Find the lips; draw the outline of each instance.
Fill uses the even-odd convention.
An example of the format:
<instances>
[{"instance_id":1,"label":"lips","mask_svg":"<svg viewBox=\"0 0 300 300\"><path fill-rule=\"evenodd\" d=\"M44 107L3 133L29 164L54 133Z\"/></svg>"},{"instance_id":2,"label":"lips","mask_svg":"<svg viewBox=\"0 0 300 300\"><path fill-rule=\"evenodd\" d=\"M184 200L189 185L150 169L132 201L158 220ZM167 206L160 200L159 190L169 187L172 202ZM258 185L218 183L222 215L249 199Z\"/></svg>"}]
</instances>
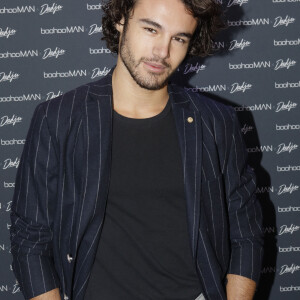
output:
<instances>
[{"instance_id":1,"label":"lips","mask_svg":"<svg viewBox=\"0 0 300 300\"><path fill-rule=\"evenodd\" d=\"M158 64L154 63L144 62L147 64L153 67L160 68L162 69L166 67L163 65Z\"/></svg>"},{"instance_id":2,"label":"lips","mask_svg":"<svg viewBox=\"0 0 300 300\"><path fill-rule=\"evenodd\" d=\"M144 65L149 69L154 72L161 72L165 70L166 68L166 66L160 64L149 62L144 62Z\"/></svg>"}]
</instances>

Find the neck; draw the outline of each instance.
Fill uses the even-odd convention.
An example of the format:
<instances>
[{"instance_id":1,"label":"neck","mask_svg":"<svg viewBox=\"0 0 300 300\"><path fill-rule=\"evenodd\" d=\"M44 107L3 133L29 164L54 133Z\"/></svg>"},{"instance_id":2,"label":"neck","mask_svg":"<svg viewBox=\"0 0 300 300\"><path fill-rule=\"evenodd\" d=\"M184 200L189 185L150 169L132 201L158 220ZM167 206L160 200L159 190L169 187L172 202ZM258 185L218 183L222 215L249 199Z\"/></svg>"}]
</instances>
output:
<instances>
[{"instance_id":1,"label":"neck","mask_svg":"<svg viewBox=\"0 0 300 300\"><path fill-rule=\"evenodd\" d=\"M133 79L125 66L119 58L115 69L112 75L113 103L114 110L123 115L128 117L135 118L148 118L153 116L157 114L162 111L166 104L168 100L168 95L167 86L159 90L148 90L140 87Z\"/></svg>"}]
</instances>

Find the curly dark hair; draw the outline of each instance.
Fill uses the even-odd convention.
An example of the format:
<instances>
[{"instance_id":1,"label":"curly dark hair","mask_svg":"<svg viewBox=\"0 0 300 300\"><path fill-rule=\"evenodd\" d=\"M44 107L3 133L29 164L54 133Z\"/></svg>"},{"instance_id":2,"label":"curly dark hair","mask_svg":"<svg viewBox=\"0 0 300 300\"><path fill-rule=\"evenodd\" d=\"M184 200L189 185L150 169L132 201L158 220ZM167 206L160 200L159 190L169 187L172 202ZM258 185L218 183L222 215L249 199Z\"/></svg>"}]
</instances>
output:
<instances>
[{"instance_id":1,"label":"curly dark hair","mask_svg":"<svg viewBox=\"0 0 300 300\"><path fill-rule=\"evenodd\" d=\"M225 27L223 19L223 11L221 5L213 0L181 0L184 4L189 12L197 19L198 23L195 31L189 45L188 54L194 56L199 56L203 57L211 54L213 47L213 38L216 33ZM120 23L123 16L126 24L127 24L130 14L133 10L135 3L139 0L108 0L103 4L102 9L104 13L102 19L102 23L103 35L102 40L105 40L109 49L114 53L118 53L119 39L119 32L116 30L115 25Z\"/></svg>"}]
</instances>

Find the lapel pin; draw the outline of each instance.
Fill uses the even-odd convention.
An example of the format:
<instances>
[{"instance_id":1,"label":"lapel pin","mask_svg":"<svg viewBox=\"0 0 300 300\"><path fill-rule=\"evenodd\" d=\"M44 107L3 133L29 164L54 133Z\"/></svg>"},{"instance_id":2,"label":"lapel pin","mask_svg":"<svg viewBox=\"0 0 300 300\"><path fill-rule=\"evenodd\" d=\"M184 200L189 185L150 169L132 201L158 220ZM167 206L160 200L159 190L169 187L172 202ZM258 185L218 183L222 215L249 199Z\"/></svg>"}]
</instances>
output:
<instances>
[{"instance_id":1,"label":"lapel pin","mask_svg":"<svg viewBox=\"0 0 300 300\"><path fill-rule=\"evenodd\" d=\"M188 117L187 120L190 124L191 123L193 122L193 118L192 117Z\"/></svg>"}]
</instances>

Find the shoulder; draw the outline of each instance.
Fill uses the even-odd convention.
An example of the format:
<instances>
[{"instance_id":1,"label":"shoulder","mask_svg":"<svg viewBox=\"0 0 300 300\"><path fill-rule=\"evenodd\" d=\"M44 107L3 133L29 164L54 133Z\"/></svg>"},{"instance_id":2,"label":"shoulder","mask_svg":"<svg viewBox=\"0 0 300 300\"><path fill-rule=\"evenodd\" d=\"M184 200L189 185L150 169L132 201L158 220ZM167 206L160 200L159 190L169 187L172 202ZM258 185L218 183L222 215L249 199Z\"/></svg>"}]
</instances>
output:
<instances>
[{"instance_id":1,"label":"shoulder","mask_svg":"<svg viewBox=\"0 0 300 300\"><path fill-rule=\"evenodd\" d=\"M224 122L228 123L232 122L235 116L235 111L232 106L226 105L214 99L208 95L200 92L194 92L189 89L186 89L182 87L172 84L171 88L173 93L180 94L188 100L186 101L190 101L192 109L193 109L201 115L202 120L209 122L220 123L224 123Z\"/></svg>"},{"instance_id":2,"label":"shoulder","mask_svg":"<svg viewBox=\"0 0 300 300\"><path fill-rule=\"evenodd\" d=\"M93 91L97 90L99 93L103 90L105 86L111 84L111 77L108 75L99 80L86 83L64 93L63 94L49 100L41 103L36 107L36 111L42 111L46 115L49 125L59 122L62 123L67 123L71 122L76 119L80 118L85 110L86 105L94 100Z\"/></svg>"}]
</instances>

